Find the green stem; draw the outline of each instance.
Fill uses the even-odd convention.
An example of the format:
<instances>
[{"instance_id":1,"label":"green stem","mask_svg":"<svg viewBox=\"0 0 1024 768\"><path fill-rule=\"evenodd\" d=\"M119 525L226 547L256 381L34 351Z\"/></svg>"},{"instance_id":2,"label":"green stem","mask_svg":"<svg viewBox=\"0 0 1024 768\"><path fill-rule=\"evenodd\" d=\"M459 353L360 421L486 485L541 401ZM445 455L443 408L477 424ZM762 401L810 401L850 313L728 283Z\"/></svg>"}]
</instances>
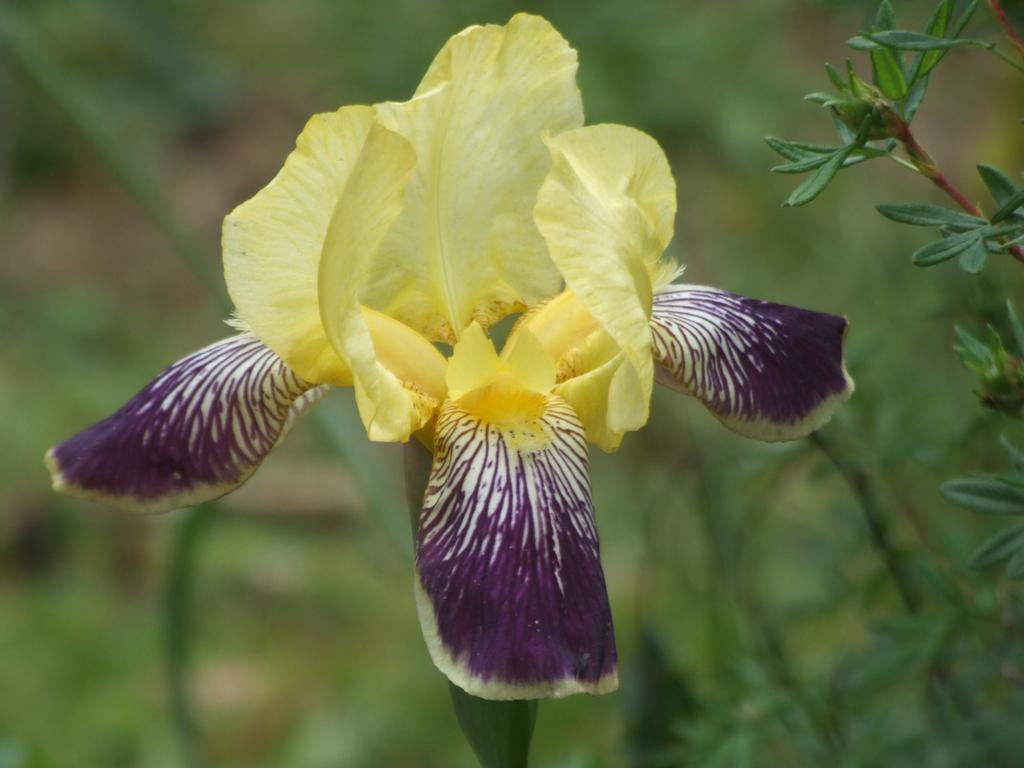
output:
<instances>
[{"instance_id":1,"label":"green stem","mask_svg":"<svg viewBox=\"0 0 1024 768\"><path fill-rule=\"evenodd\" d=\"M189 688L189 676L191 657L190 641L196 564L200 542L213 513L213 507L206 505L183 511L172 541L170 556L170 564L165 594L164 628L165 660L173 723L183 763L186 768L198 768L202 766L199 732L194 705Z\"/></svg>"},{"instance_id":2,"label":"green stem","mask_svg":"<svg viewBox=\"0 0 1024 768\"><path fill-rule=\"evenodd\" d=\"M866 462L835 440L820 430L811 434L810 439L828 459L847 483L857 500L873 543L881 558L896 588L905 609L910 613L917 613L920 607L920 600L908 575L900 553L892 544L889 533L887 519L884 513L881 493Z\"/></svg>"}]
</instances>

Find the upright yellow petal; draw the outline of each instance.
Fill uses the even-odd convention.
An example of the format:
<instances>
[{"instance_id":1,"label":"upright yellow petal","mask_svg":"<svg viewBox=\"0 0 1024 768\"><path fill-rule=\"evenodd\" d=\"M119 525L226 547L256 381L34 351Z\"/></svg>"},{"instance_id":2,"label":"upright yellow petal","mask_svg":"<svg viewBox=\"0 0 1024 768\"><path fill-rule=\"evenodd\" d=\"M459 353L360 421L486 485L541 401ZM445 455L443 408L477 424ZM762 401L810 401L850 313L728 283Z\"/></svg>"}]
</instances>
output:
<instances>
[{"instance_id":1,"label":"upright yellow petal","mask_svg":"<svg viewBox=\"0 0 1024 768\"><path fill-rule=\"evenodd\" d=\"M376 105L380 121L414 145L417 159L403 212L383 244L364 298L368 305L397 318L435 340L454 342L474 319L485 328L508 313L555 293L561 281L531 216L537 192L551 163L541 137L582 125L582 103L575 79L576 53L546 20L520 13L505 26L472 27L451 38L437 56L411 101Z\"/></svg>"},{"instance_id":2,"label":"upright yellow petal","mask_svg":"<svg viewBox=\"0 0 1024 768\"><path fill-rule=\"evenodd\" d=\"M499 358L493 344L478 323L474 322L467 328L454 348L446 369L446 377L449 399L456 400L491 381L499 372Z\"/></svg>"},{"instance_id":3,"label":"upright yellow petal","mask_svg":"<svg viewBox=\"0 0 1024 768\"><path fill-rule=\"evenodd\" d=\"M314 115L307 123L280 172L265 188L226 217L223 232L224 268L228 289L240 317L259 339L281 357L288 366L307 381L340 385L352 383L347 367L328 342L322 326L317 299L317 277L322 248L332 214L375 117L372 107L352 106L333 113Z\"/></svg>"},{"instance_id":4,"label":"upright yellow petal","mask_svg":"<svg viewBox=\"0 0 1024 768\"><path fill-rule=\"evenodd\" d=\"M578 403L590 438L606 449L616 446L623 432L638 429L647 421L653 378L649 321L654 281L661 279L660 258L672 235L676 191L667 161L654 139L634 129L613 125L597 125L570 131L547 140L554 164L538 195L535 220L572 295L587 309L608 338L588 337L585 347L575 348L572 366L577 375L601 369L581 382L565 381L558 391L576 408Z\"/></svg>"},{"instance_id":5,"label":"upright yellow petal","mask_svg":"<svg viewBox=\"0 0 1024 768\"><path fill-rule=\"evenodd\" d=\"M351 369L360 413L371 440L404 441L429 419L436 401L429 393L420 391L401 380L381 362L360 303L360 293L380 244L402 209L405 189L415 162L415 154L407 140L376 123L372 127L336 206L328 228L320 261L318 278L320 311L328 340ZM424 339L420 339L418 351L431 345ZM408 334L408 341L414 344L415 334Z\"/></svg>"}]
</instances>

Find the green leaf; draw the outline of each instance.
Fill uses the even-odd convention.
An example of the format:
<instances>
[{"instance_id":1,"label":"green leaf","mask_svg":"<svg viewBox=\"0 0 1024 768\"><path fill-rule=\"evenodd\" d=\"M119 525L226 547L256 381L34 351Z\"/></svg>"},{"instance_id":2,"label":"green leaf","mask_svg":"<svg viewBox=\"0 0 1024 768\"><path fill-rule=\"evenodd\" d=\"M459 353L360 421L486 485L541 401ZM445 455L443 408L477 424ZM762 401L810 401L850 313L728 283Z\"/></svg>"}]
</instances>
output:
<instances>
[{"instance_id":1,"label":"green leaf","mask_svg":"<svg viewBox=\"0 0 1024 768\"><path fill-rule=\"evenodd\" d=\"M977 8L979 0L972 0L967 7L953 25L949 37L953 38L957 38L966 27Z\"/></svg>"},{"instance_id":2,"label":"green leaf","mask_svg":"<svg viewBox=\"0 0 1024 768\"><path fill-rule=\"evenodd\" d=\"M1000 435L1000 444L1009 454L1017 470L1024 470L1024 453L1013 444L1005 435Z\"/></svg>"},{"instance_id":3,"label":"green leaf","mask_svg":"<svg viewBox=\"0 0 1024 768\"><path fill-rule=\"evenodd\" d=\"M1016 210L1024 204L1024 188L1016 192L1002 204L1000 208L991 218L991 223L997 223L1013 216Z\"/></svg>"},{"instance_id":4,"label":"green leaf","mask_svg":"<svg viewBox=\"0 0 1024 768\"><path fill-rule=\"evenodd\" d=\"M1007 307L1008 320L1017 350L1016 351L1018 355L1024 357L1024 328L1013 304L1012 300L1008 299L1006 303Z\"/></svg>"},{"instance_id":5,"label":"green leaf","mask_svg":"<svg viewBox=\"0 0 1024 768\"><path fill-rule=\"evenodd\" d=\"M1024 523L1002 529L978 546L970 559L970 568L981 569L1009 558L1024 547Z\"/></svg>"},{"instance_id":6,"label":"green leaf","mask_svg":"<svg viewBox=\"0 0 1024 768\"><path fill-rule=\"evenodd\" d=\"M889 30L894 29L896 24L894 11L888 0L882 0L877 12L874 27L878 30Z\"/></svg>"},{"instance_id":7,"label":"green leaf","mask_svg":"<svg viewBox=\"0 0 1024 768\"><path fill-rule=\"evenodd\" d=\"M830 92L822 91L809 93L803 96L803 100L823 105L827 104L833 101L837 98L836 95Z\"/></svg>"},{"instance_id":8,"label":"green leaf","mask_svg":"<svg viewBox=\"0 0 1024 768\"><path fill-rule=\"evenodd\" d=\"M915 251L912 257L913 263L918 266L931 266L953 258L969 248L977 241L981 239L975 230L932 242Z\"/></svg>"},{"instance_id":9,"label":"green leaf","mask_svg":"<svg viewBox=\"0 0 1024 768\"><path fill-rule=\"evenodd\" d=\"M1007 576L1011 579L1019 579L1024 577L1024 549L1018 549L1009 560L1007 567Z\"/></svg>"},{"instance_id":10,"label":"green leaf","mask_svg":"<svg viewBox=\"0 0 1024 768\"><path fill-rule=\"evenodd\" d=\"M837 114L832 113L832 120L841 140L845 144L853 143L856 137L855 133L840 120Z\"/></svg>"},{"instance_id":11,"label":"green leaf","mask_svg":"<svg viewBox=\"0 0 1024 768\"><path fill-rule=\"evenodd\" d=\"M924 29L926 34L936 38L944 38L947 25L953 9L953 0L940 0ZM943 53L935 51L918 52L911 69L910 83L917 83L928 74L941 59Z\"/></svg>"},{"instance_id":12,"label":"green leaf","mask_svg":"<svg viewBox=\"0 0 1024 768\"><path fill-rule=\"evenodd\" d=\"M771 172L783 174L795 174L804 173L822 166L830 160L829 155L817 155L790 163L775 166L770 169ZM858 153L849 155L843 163L844 168L861 163L873 156Z\"/></svg>"},{"instance_id":13,"label":"green leaf","mask_svg":"<svg viewBox=\"0 0 1024 768\"><path fill-rule=\"evenodd\" d=\"M841 168L848 155L853 151L854 145L850 144L827 157L827 161L823 164L807 179L797 187L785 202L783 206L792 207L804 205L810 202L818 196Z\"/></svg>"},{"instance_id":14,"label":"green leaf","mask_svg":"<svg viewBox=\"0 0 1024 768\"><path fill-rule=\"evenodd\" d=\"M826 72L830 80L837 89L844 92L848 87L848 83L844 80L836 68L828 62L825 65Z\"/></svg>"},{"instance_id":15,"label":"green leaf","mask_svg":"<svg viewBox=\"0 0 1024 768\"><path fill-rule=\"evenodd\" d=\"M980 163L977 167L978 172L994 200L1000 206L1006 205L1018 191L1016 186L1009 177L993 166Z\"/></svg>"},{"instance_id":16,"label":"green leaf","mask_svg":"<svg viewBox=\"0 0 1024 768\"><path fill-rule=\"evenodd\" d=\"M866 120L858 132L848 144L832 153L826 163L820 167L802 183L797 187L785 202L783 206L792 207L803 205L808 203L818 196L836 174L845 164L847 159L855 150L864 149L864 144L871 122Z\"/></svg>"},{"instance_id":17,"label":"green leaf","mask_svg":"<svg viewBox=\"0 0 1024 768\"><path fill-rule=\"evenodd\" d=\"M901 65L893 51L887 48L876 48L870 51L870 56L873 68L874 80L885 96L894 100L899 100L905 97L908 89Z\"/></svg>"},{"instance_id":18,"label":"green leaf","mask_svg":"<svg viewBox=\"0 0 1024 768\"><path fill-rule=\"evenodd\" d=\"M764 138L769 147L786 159L793 161L799 161L830 154L842 148L838 146L787 141L776 137L769 137Z\"/></svg>"},{"instance_id":19,"label":"green leaf","mask_svg":"<svg viewBox=\"0 0 1024 768\"><path fill-rule=\"evenodd\" d=\"M987 48L992 46L985 41L960 38L944 38L907 30L889 30L875 33L864 33L855 39L862 50L870 50L879 46L896 50L927 51L943 51L951 49L964 47Z\"/></svg>"},{"instance_id":20,"label":"green leaf","mask_svg":"<svg viewBox=\"0 0 1024 768\"><path fill-rule=\"evenodd\" d=\"M904 99L901 106L901 112L904 118L908 123L912 121L925 97L930 81L930 76L924 76L912 81L912 85L909 86L907 95Z\"/></svg>"},{"instance_id":21,"label":"green leaf","mask_svg":"<svg viewBox=\"0 0 1024 768\"><path fill-rule=\"evenodd\" d=\"M956 324L954 330L962 346L957 349L964 356L969 358L969 362L975 362L984 365L989 365L995 362L991 351L988 346L964 328Z\"/></svg>"},{"instance_id":22,"label":"green leaf","mask_svg":"<svg viewBox=\"0 0 1024 768\"><path fill-rule=\"evenodd\" d=\"M988 224L984 219L943 207L927 204L883 204L876 207L880 214L896 222L919 226L953 226L975 228Z\"/></svg>"},{"instance_id":23,"label":"green leaf","mask_svg":"<svg viewBox=\"0 0 1024 768\"><path fill-rule=\"evenodd\" d=\"M791 174L804 173L818 168L830 161L831 155L815 155L804 159L789 163L775 166L770 169L772 173Z\"/></svg>"},{"instance_id":24,"label":"green leaf","mask_svg":"<svg viewBox=\"0 0 1024 768\"><path fill-rule=\"evenodd\" d=\"M983 238L978 237L969 247L960 254L959 261L959 265L961 269L969 274L980 274L985 268L988 258L988 249Z\"/></svg>"},{"instance_id":25,"label":"green leaf","mask_svg":"<svg viewBox=\"0 0 1024 768\"><path fill-rule=\"evenodd\" d=\"M537 701L495 701L481 699L468 694L453 684L449 684L452 701L458 721L472 748L483 768L526 768L528 764L528 752L537 715Z\"/></svg>"},{"instance_id":26,"label":"green leaf","mask_svg":"<svg viewBox=\"0 0 1024 768\"><path fill-rule=\"evenodd\" d=\"M966 477L949 480L942 484L939 489L943 496L952 504L976 511L1004 515L1013 515L1024 514L1024 490L994 479L982 477Z\"/></svg>"},{"instance_id":27,"label":"green leaf","mask_svg":"<svg viewBox=\"0 0 1024 768\"><path fill-rule=\"evenodd\" d=\"M857 35L847 40L847 45L856 50L871 50L879 47L878 44L872 41L865 35Z\"/></svg>"}]
</instances>

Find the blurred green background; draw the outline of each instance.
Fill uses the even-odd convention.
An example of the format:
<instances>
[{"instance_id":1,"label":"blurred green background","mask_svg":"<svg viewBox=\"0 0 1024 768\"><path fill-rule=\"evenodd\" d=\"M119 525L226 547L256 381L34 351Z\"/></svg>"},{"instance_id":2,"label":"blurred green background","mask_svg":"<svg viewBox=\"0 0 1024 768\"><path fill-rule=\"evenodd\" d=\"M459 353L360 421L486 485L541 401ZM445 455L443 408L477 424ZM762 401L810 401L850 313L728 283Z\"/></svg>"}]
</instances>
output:
<instances>
[{"instance_id":1,"label":"blurred green background","mask_svg":"<svg viewBox=\"0 0 1024 768\"><path fill-rule=\"evenodd\" d=\"M1020 300L1018 264L995 264L983 278L910 266L909 253L929 236L878 217L873 204L938 198L921 179L883 160L851 169L807 209L781 209L795 178L773 175L765 135L831 142L831 121L801 95L827 86L821 64L846 57L845 39L870 22L873 2L479 1L4 0L0 20L0 355L0 768L182 766L166 685L164 610L170 547L183 513L136 518L51 493L41 457L47 447L114 410L166 364L227 333L221 311L186 256L217 279L220 220L273 176L309 115L345 104L407 98L443 40L469 23L504 22L517 9L544 13L577 49L588 121L630 123L654 135L669 153L680 189L675 254L688 265L686 280L849 316L849 365L859 390L827 434L873 488L891 545L911 591L908 611L850 487L814 443L762 446L728 433L695 402L659 390L650 425L613 456L594 455L597 514L621 657L621 692L542 704L534 744L535 766L979 765L972 751L1002 741L1022 755L1007 713L1021 713L1020 594L997 573L972 573L963 564L995 523L946 505L935 486L953 473L1004 466L993 436L1015 430L975 405L971 378L951 351L955 321L977 330L1008 294ZM198 548L190 682L207 766L473 766L452 714L445 683L427 658L413 607L408 525L401 488L401 448L366 444L348 391L330 395L321 437L307 420L243 490L222 501ZM974 162L1022 168L1021 77L985 53L954 51L939 69L916 134L973 200L983 197ZM901 21L922 22L926 5L895 2ZM971 33L995 37L995 24L980 11ZM961 694L931 696L951 676L961 682Z\"/></svg>"}]
</instances>

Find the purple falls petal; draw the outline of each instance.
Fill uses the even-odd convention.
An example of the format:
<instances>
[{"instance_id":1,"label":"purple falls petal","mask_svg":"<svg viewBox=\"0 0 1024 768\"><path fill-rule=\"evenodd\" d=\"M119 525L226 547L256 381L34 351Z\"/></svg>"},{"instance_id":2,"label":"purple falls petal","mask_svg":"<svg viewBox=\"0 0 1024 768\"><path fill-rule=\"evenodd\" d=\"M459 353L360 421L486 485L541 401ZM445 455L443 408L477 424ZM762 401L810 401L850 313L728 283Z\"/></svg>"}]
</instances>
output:
<instances>
[{"instance_id":1,"label":"purple falls petal","mask_svg":"<svg viewBox=\"0 0 1024 768\"><path fill-rule=\"evenodd\" d=\"M699 286L673 285L654 296L651 324L655 359L659 364L658 381L698 398L727 426L745 436L771 441L798 439L821 427L853 392L853 384L844 367L842 346L847 326L846 318L749 298L721 290Z\"/></svg>"},{"instance_id":2,"label":"purple falls petal","mask_svg":"<svg viewBox=\"0 0 1024 768\"><path fill-rule=\"evenodd\" d=\"M50 450L45 458L57 491L102 501L131 511L158 512L195 504L226 494L246 480L292 425L299 414L320 398L327 387L314 387L291 371L276 354L247 333L215 343L190 355L167 368L118 411Z\"/></svg>"},{"instance_id":3,"label":"purple falls petal","mask_svg":"<svg viewBox=\"0 0 1024 768\"><path fill-rule=\"evenodd\" d=\"M590 488L588 450L582 425L573 411L559 397L547 397L540 417L515 427L486 425L455 403L447 402L439 413L435 441L435 456L421 514L417 544L417 601L423 632L435 664L450 680L474 696L491 699L521 699L564 696L578 692L605 693L617 688L616 656L611 617L599 553Z\"/></svg>"}]
</instances>

